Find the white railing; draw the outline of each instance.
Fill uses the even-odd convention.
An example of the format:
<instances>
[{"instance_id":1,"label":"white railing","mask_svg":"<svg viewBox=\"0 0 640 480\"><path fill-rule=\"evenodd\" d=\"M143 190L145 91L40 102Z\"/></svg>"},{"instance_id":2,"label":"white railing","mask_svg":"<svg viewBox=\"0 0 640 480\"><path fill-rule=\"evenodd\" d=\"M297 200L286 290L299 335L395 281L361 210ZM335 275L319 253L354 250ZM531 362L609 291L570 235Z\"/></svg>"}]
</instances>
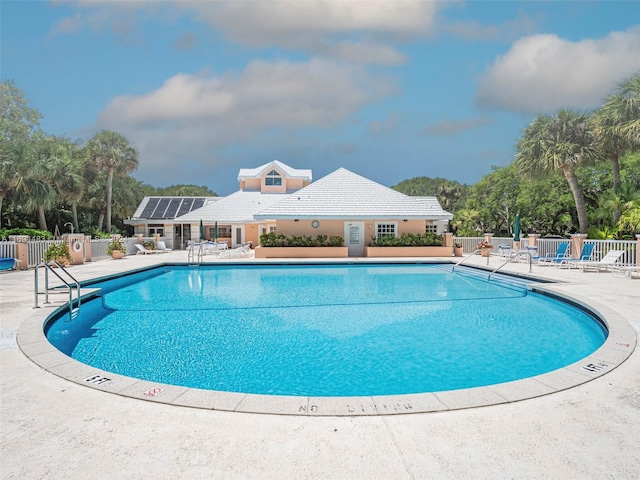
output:
<instances>
[{"instance_id":1,"label":"white railing","mask_svg":"<svg viewBox=\"0 0 640 480\"><path fill-rule=\"evenodd\" d=\"M107 253L107 249L110 242L110 238L99 238L95 239L91 239L91 259L98 259L110 257Z\"/></svg>"},{"instance_id":2,"label":"white railing","mask_svg":"<svg viewBox=\"0 0 640 480\"><path fill-rule=\"evenodd\" d=\"M632 266L640 264L639 260L638 242L633 240L605 240L585 239L584 243L592 243L595 245L591 256L591 261L599 261L611 250L621 250L625 252L617 263L624 266ZM537 256L544 257L551 257L556 254L558 247L561 243L569 243L571 249L571 239L553 238L539 238L536 243L537 249ZM477 244L485 239L484 237L454 237L454 243L462 243L464 254L471 254L476 248ZM513 249L513 239L508 237L492 237L491 242L493 246L493 252L496 253L500 245L506 245ZM525 248L528 244L528 238L521 238L520 248ZM568 255L576 258L580 253L569 250Z\"/></svg>"},{"instance_id":3,"label":"white railing","mask_svg":"<svg viewBox=\"0 0 640 480\"><path fill-rule=\"evenodd\" d=\"M13 241L0 241L0 258L16 258L16 243Z\"/></svg>"},{"instance_id":4,"label":"white railing","mask_svg":"<svg viewBox=\"0 0 640 480\"><path fill-rule=\"evenodd\" d=\"M585 243L591 243L595 244L590 260L593 261L599 261L611 250L622 250L624 252L618 261L618 263L624 266L632 266L637 265L639 260L638 243L637 241L605 240L585 240Z\"/></svg>"},{"instance_id":5,"label":"white railing","mask_svg":"<svg viewBox=\"0 0 640 480\"><path fill-rule=\"evenodd\" d=\"M30 240L27 242L28 260L28 267L32 268L44 261L45 253L50 245L63 243L63 240Z\"/></svg>"}]
</instances>

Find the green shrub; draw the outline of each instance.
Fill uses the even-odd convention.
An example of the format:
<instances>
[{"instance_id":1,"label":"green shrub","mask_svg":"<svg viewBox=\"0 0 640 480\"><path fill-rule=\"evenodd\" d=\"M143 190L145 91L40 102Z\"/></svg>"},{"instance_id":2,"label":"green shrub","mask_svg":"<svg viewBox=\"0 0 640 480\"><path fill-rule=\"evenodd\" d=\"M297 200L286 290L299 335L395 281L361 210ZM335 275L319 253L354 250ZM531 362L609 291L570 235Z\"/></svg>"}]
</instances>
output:
<instances>
[{"instance_id":1,"label":"green shrub","mask_svg":"<svg viewBox=\"0 0 640 480\"><path fill-rule=\"evenodd\" d=\"M25 235L31 238L37 238L44 239L48 240L53 239L53 235L49 231L45 231L36 229L24 228L16 228L12 229L0 229L0 238L7 238L11 235Z\"/></svg>"},{"instance_id":2,"label":"green shrub","mask_svg":"<svg viewBox=\"0 0 640 480\"><path fill-rule=\"evenodd\" d=\"M120 251L124 254L126 254L126 247L124 243L122 242L120 238L114 238L109 244L107 248L107 255L111 255L113 251Z\"/></svg>"},{"instance_id":3,"label":"green shrub","mask_svg":"<svg viewBox=\"0 0 640 480\"><path fill-rule=\"evenodd\" d=\"M376 238L372 236L372 240L370 246L384 247L417 246L443 246L443 237L444 236L429 232L424 234L419 234L403 233L400 237L390 234L381 235Z\"/></svg>"},{"instance_id":4,"label":"green shrub","mask_svg":"<svg viewBox=\"0 0 640 480\"><path fill-rule=\"evenodd\" d=\"M142 241L142 244L145 249L150 250L154 250L156 249L156 245L154 241L148 240L146 241Z\"/></svg>"},{"instance_id":5,"label":"green shrub","mask_svg":"<svg viewBox=\"0 0 640 480\"><path fill-rule=\"evenodd\" d=\"M67 262L71 262L71 256L68 247L67 243L56 243L49 246L45 252L44 258L47 263L54 260L58 261L62 260L66 260Z\"/></svg>"},{"instance_id":6,"label":"green shrub","mask_svg":"<svg viewBox=\"0 0 640 480\"><path fill-rule=\"evenodd\" d=\"M314 238L309 236L295 236L288 237L282 234L271 232L260 236L260 245L264 247L306 247L343 246L343 238L339 236L332 237L328 237L325 235L318 235Z\"/></svg>"}]
</instances>

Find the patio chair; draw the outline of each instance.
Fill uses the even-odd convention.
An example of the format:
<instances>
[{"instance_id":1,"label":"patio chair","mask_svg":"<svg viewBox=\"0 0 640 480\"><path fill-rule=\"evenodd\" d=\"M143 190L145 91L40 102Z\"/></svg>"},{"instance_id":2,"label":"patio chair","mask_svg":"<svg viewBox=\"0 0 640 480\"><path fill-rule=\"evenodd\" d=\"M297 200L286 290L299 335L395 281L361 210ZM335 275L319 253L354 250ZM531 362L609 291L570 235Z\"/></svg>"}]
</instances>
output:
<instances>
[{"instance_id":1,"label":"patio chair","mask_svg":"<svg viewBox=\"0 0 640 480\"><path fill-rule=\"evenodd\" d=\"M582 263L591 261L591 258L595 245L594 243L584 243L580 255L577 259L571 258L566 258L561 261L559 265L560 268L568 267L570 269L574 267L579 268Z\"/></svg>"},{"instance_id":2,"label":"patio chair","mask_svg":"<svg viewBox=\"0 0 640 480\"><path fill-rule=\"evenodd\" d=\"M514 258L516 254L516 252L512 249L510 245L504 244L498 246L498 251L500 260L509 260Z\"/></svg>"},{"instance_id":3,"label":"patio chair","mask_svg":"<svg viewBox=\"0 0 640 480\"><path fill-rule=\"evenodd\" d=\"M633 278L633 272L640 272L640 265L633 266L629 266L615 265L615 263L612 267L612 275L615 277L623 277Z\"/></svg>"},{"instance_id":4,"label":"patio chair","mask_svg":"<svg viewBox=\"0 0 640 480\"><path fill-rule=\"evenodd\" d=\"M15 269L18 262L18 260L13 258L0 258L0 271L4 271L5 270L10 271Z\"/></svg>"},{"instance_id":5,"label":"patio chair","mask_svg":"<svg viewBox=\"0 0 640 480\"><path fill-rule=\"evenodd\" d=\"M161 251L163 253L168 253L172 251L172 249L166 247L166 245L164 241L158 241L157 244L157 249Z\"/></svg>"},{"instance_id":6,"label":"patio chair","mask_svg":"<svg viewBox=\"0 0 640 480\"><path fill-rule=\"evenodd\" d=\"M586 262L581 263L581 268L583 272L593 269L597 271L597 272L613 270L613 267L620 258L625 252L624 250L610 250L600 261Z\"/></svg>"},{"instance_id":7,"label":"patio chair","mask_svg":"<svg viewBox=\"0 0 640 480\"><path fill-rule=\"evenodd\" d=\"M540 265L558 265L568 256L569 252L569 242L563 242L558 245L557 250L554 256L547 256L543 257L535 256L532 257L532 261L534 261Z\"/></svg>"},{"instance_id":8,"label":"patio chair","mask_svg":"<svg viewBox=\"0 0 640 480\"><path fill-rule=\"evenodd\" d=\"M153 249L155 250L146 249L143 245L139 244L135 244L136 249L138 250L137 255L142 254L149 254L162 253L162 251Z\"/></svg>"},{"instance_id":9,"label":"patio chair","mask_svg":"<svg viewBox=\"0 0 640 480\"><path fill-rule=\"evenodd\" d=\"M237 247L229 249L224 250L219 253L219 258L227 258L250 257L253 252L251 248L253 242L249 241Z\"/></svg>"}]
</instances>

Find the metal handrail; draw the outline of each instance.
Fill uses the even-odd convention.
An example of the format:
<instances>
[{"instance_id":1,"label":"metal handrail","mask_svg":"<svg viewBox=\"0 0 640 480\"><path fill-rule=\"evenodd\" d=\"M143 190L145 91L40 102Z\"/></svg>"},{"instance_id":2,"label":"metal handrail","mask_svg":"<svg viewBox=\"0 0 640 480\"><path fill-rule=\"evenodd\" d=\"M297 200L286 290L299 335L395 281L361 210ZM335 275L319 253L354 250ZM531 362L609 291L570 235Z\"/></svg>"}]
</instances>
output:
<instances>
[{"instance_id":1,"label":"metal handrail","mask_svg":"<svg viewBox=\"0 0 640 480\"><path fill-rule=\"evenodd\" d=\"M470 254L465 257L461 260L456 263L452 268L452 273L455 269L455 268L461 264L466 260L474 255L480 251L480 249L476 249Z\"/></svg>"},{"instance_id":2,"label":"metal handrail","mask_svg":"<svg viewBox=\"0 0 640 480\"><path fill-rule=\"evenodd\" d=\"M35 308L39 308L38 301L38 295L45 295L45 303L49 303L49 293L53 290L49 288L49 272L52 272L59 280L65 284L68 289L69 295L69 312L70 320L73 320L74 316L73 301L73 296L72 294L74 286L77 290L77 311L79 312L81 305L80 286L80 282L67 271L63 265L56 261L51 261L55 265L71 279L71 283L65 280L53 267L50 263L42 262L35 267L35 279L34 283L35 297ZM45 267L45 283L44 292L39 292L39 267Z\"/></svg>"},{"instance_id":3,"label":"metal handrail","mask_svg":"<svg viewBox=\"0 0 640 480\"><path fill-rule=\"evenodd\" d=\"M521 251L514 254L517 256L522 255L526 255L528 259L529 271L530 274L532 271L532 257L530 252L528 251ZM487 280L491 280L491 276L507 264L511 262L513 259L513 257L510 257L507 261L503 263L491 272L489 274Z\"/></svg>"},{"instance_id":4,"label":"metal handrail","mask_svg":"<svg viewBox=\"0 0 640 480\"><path fill-rule=\"evenodd\" d=\"M202 262L203 258L203 245L201 241L200 243L196 244L190 244L188 250L188 264L191 264L192 261L195 261L195 251L194 253L195 248L193 247L197 247L197 263L199 264Z\"/></svg>"}]
</instances>

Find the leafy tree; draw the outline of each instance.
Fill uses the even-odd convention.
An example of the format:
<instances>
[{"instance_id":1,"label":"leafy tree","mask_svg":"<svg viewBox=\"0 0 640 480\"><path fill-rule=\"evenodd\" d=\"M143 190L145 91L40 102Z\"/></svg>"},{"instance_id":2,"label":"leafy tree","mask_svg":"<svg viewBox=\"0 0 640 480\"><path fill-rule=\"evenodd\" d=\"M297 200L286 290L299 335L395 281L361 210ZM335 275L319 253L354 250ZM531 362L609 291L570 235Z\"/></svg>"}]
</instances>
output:
<instances>
[{"instance_id":1,"label":"leafy tree","mask_svg":"<svg viewBox=\"0 0 640 480\"><path fill-rule=\"evenodd\" d=\"M597 159L599 153L595 137L589 127L587 114L562 109L552 116L539 115L524 131L523 135L517 144L516 165L520 172L533 178L547 175L557 170L562 171L572 192L577 212L580 233L586 233L588 226L587 212L583 192L575 173L575 168L580 165L589 163Z\"/></svg>"},{"instance_id":2,"label":"leafy tree","mask_svg":"<svg viewBox=\"0 0 640 480\"><path fill-rule=\"evenodd\" d=\"M60 139L58 143L53 150L51 160L56 162L54 182L56 188L60 195L60 200L65 200L71 202L72 218L75 231L80 231L78 220L78 205L85 193L86 185L84 174L84 163L81 149L75 144L67 139Z\"/></svg>"},{"instance_id":3,"label":"leafy tree","mask_svg":"<svg viewBox=\"0 0 640 480\"><path fill-rule=\"evenodd\" d=\"M3 202L8 193L17 188L28 175L29 166L26 158L27 154L29 139L38 126L41 115L37 110L33 109L25 98L23 93L12 80L0 81L0 213L2 210ZM0 214L0 228L2 224L2 218Z\"/></svg>"},{"instance_id":4,"label":"leafy tree","mask_svg":"<svg viewBox=\"0 0 640 480\"><path fill-rule=\"evenodd\" d=\"M514 166L510 165L506 167L492 167L492 171L481 179L478 183L471 186L468 199L465 206L469 210L476 212L478 225L482 232L492 232L499 236L511 235L515 216L518 212L517 201L520 190L520 178Z\"/></svg>"},{"instance_id":5,"label":"leafy tree","mask_svg":"<svg viewBox=\"0 0 640 480\"><path fill-rule=\"evenodd\" d=\"M404 180L391 188L411 196L436 196L443 209L452 213L457 211L463 207L468 193L469 187L456 181L449 180L438 177L434 178L426 177L415 177L408 180Z\"/></svg>"},{"instance_id":6,"label":"leafy tree","mask_svg":"<svg viewBox=\"0 0 640 480\"><path fill-rule=\"evenodd\" d=\"M640 146L640 75L639 73L619 84L617 92L607 97L603 105L595 111L592 117L593 128L605 156L611 163L613 178L613 191L617 193L621 186L619 159L629 149ZM614 213L614 220L617 221L621 211L617 209Z\"/></svg>"},{"instance_id":7,"label":"leafy tree","mask_svg":"<svg viewBox=\"0 0 640 480\"><path fill-rule=\"evenodd\" d=\"M171 196L183 197L202 196L218 196L215 192L211 191L208 187L204 186L191 185L187 184L179 184L162 188L162 187L155 188L153 192L146 195Z\"/></svg>"},{"instance_id":8,"label":"leafy tree","mask_svg":"<svg viewBox=\"0 0 640 480\"><path fill-rule=\"evenodd\" d=\"M137 153L134 147L132 147L124 136L116 132L104 130L95 135L87 144L87 150L90 157L96 164L107 172L106 187L106 216L107 224L106 228L107 232L111 232L113 180L115 173L123 174L133 172L138 167Z\"/></svg>"},{"instance_id":9,"label":"leafy tree","mask_svg":"<svg viewBox=\"0 0 640 480\"><path fill-rule=\"evenodd\" d=\"M26 151L29 165L28 175L21 181L17 190L18 194L18 200L26 212L37 212L40 230L47 230L47 224L45 212L55 206L58 194L54 186L54 179L58 173L56 169L57 165L52 159L53 152L57 145L57 138L49 136L40 135L31 140Z\"/></svg>"}]
</instances>

